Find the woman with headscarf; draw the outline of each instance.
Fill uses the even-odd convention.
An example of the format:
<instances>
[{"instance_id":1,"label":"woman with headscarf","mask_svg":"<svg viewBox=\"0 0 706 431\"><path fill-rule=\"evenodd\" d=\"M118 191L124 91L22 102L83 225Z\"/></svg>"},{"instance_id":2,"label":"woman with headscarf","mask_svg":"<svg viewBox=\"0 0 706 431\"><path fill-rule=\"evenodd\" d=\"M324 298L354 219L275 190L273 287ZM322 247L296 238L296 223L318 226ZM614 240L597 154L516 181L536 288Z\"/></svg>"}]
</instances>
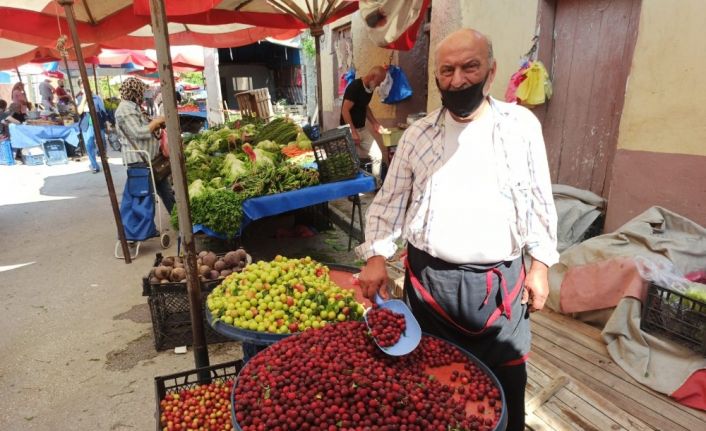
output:
<instances>
[{"instance_id":1,"label":"woman with headscarf","mask_svg":"<svg viewBox=\"0 0 706 431\"><path fill-rule=\"evenodd\" d=\"M159 141L155 134L165 122L164 117L156 117L150 120L141 107L144 100L144 95L147 85L135 77L130 77L122 83L120 89L121 101L115 112L116 127L124 150L131 150L134 146L149 153L149 159L153 160L160 150ZM171 213L175 200L171 185L168 177L156 182L156 190L167 211ZM124 151L123 158L128 166L147 166L139 153Z\"/></svg>"},{"instance_id":2,"label":"woman with headscarf","mask_svg":"<svg viewBox=\"0 0 706 431\"><path fill-rule=\"evenodd\" d=\"M30 108L29 102L28 102L24 88L24 84L21 82L19 82L14 85L12 89L11 96L12 103L18 104L19 114L26 115Z\"/></svg>"}]
</instances>

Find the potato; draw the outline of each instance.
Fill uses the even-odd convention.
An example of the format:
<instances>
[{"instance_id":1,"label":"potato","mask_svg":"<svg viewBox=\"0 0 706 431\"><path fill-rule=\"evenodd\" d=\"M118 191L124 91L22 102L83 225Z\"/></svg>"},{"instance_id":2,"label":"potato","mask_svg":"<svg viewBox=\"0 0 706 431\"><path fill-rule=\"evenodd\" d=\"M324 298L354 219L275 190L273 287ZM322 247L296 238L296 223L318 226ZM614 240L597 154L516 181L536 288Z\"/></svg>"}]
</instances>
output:
<instances>
[{"instance_id":1,"label":"potato","mask_svg":"<svg viewBox=\"0 0 706 431\"><path fill-rule=\"evenodd\" d=\"M199 268L199 274L204 277L208 277L210 273L211 269L209 266L205 265L201 265Z\"/></svg>"},{"instance_id":2,"label":"potato","mask_svg":"<svg viewBox=\"0 0 706 431\"><path fill-rule=\"evenodd\" d=\"M180 282L185 280L186 278L186 272L184 268L174 268L171 273L170 279L174 282Z\"/></svg>"},{"instance_id":3,"label":"potato","mask_svg":"<svg viewBox=\"0 0 706 431\"><path fill-rule=\"evenodd\" d=\"M161 280L155 277L151 277L149 280L149 283L152 284L159 284Z\"/></svg>"},{"instance_id":4,"label":"potato","mask_svg":"<svg viewBox=\"0 0 706 431\"><path fill-rule=\"evenodd\" d=\"M161 265L164 266L173 267L174 265L174 259L171 257L166 257L162 259Z\"/></svg>"},{"instance_id":5,"label":"potato","mask_svg":"<svg viewBox=\"0 0 706 431\"><path fill-rule=\"evenodd\" d=\"M209 252L206 256L202 257L202 260L203 264L213 268L217 260L217 257L215 253L211 252Z\"/></svg>"},{"instance_id":6,"label":"potato","mask_svg":"<svg viewBox=\"0 0 706 431\"><path fill-rule=\"evenodd\" d=\"M220 271L220 276L222 277L226 277L230 275L233 271L230 269L224 269Z\"/></svg>"},{"instance_id":7,"label":"potato","mask_svg":"<svg viewBox=\"0 0 706 431\"><path fill-rule=\"evenodd\" d=\"M222 260L217 260L213 266L213 269L220 272L221 271L225 269L226 269L226 265L224 261Z\"/></svg>"},{"instance_id":8,"label":"potato","mask_svg":"<svg viewBox=\"0 0 706 431\"><path fill-rule=\"evenodd\" d=\"M159 265L155 270L155 275L158 279L162 280L169 279L172 268L167 266L163 266Z\"/></svg>"},{"instance_id":9,"label":"potato","mask_svg":"<svg viewBox=\"0 0 706 431\"><path fill-rule=\"evenodd\" d=\"M162 279L161 281L160 279L160 284L166 284L170 282L168 279Z\"/></svg>"},{"instance_id":10,"label":"potato","mask_svg":"<svg viewBox=\"0 0 706 431\"><path fill-rule=\"evenodd\" d=\"M208 254L209 252L204 250L204 251L199 252L198 255L199 258L202 258Z\"/></svg>"},{"instance_id":11,"label":"potato","mask_svg":"<svg viewBox=\"0 0 706 431\"><path fill-rule=\"evenodd\" d=\"M212 270L211 269L209 278L212 280L218 279L220 276L220 272L215 270Z\"/></svg>"}]
</instances>

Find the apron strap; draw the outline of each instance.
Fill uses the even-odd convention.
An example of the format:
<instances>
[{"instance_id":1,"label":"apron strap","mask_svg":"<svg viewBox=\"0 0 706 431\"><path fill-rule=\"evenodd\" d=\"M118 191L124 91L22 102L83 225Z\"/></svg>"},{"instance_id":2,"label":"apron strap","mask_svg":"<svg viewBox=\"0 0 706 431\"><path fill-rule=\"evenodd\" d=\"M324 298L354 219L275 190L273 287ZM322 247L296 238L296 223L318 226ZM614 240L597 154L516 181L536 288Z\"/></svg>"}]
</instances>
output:
<instances>
[{"instance_id":1,"label":"apron strap","mask_svg":"<svg viewBox=\"0 0 706 431\"><path fill-rule=\"evenodd\" d=\"M448 322L463 333L469 335L479 335L486 331L497 319L501 314L505 314L509 321L511 317L511 306L512 302L522 290L525 274L524 266L522 266L521 272L516 284L510 292L508 290L506 281L501 271L497 268L492 268L486 272L486 296L483 303L486 305L489 299L492 287L492 276L496 275L500 280L502 302L500 307L496 308L488 318L482 329L478 331L472 331L462 326L454 320L448 314L433 297L412 271L407 258L404 257L403 262L411 283L413 287L426 303Z\"/></svg>"}]
</instances>

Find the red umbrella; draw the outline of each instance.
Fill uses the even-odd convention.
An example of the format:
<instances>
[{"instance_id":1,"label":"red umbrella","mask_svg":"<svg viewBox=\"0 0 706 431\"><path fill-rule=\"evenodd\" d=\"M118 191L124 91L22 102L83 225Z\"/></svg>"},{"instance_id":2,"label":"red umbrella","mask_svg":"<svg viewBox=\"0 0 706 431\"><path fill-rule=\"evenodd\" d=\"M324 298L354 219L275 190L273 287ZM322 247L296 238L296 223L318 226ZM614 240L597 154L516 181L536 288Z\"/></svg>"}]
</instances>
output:
<instances>
[{"instance_id":1,"label":"red umbrella","mask_svg":"<svg viewBox=\"0 0 706 431\"><path fill-rule=\"evenodd\" d=\"M69 34L68 25L63 8L54 0L3 0L0 9L0 69L8 69L32 61L54 61L61 58L55 48L59 36ZM84 55L89 56L97 54L98 46L134 50L154 48L154 38L151 30L149 13L145 15L137 14L133 9L132 0L76 0L74 7L79 37L83 45ZM174 45L199 45L207 47L232 47L250 44L269 37L288 39L297 34L290 28L267 26L256 27L252 24L237 23L224 17L213 19L205 14L199 18L191 17L183 20L176 16L169 25L170 43ZM91 52L86 52L85 44L96 46ZM67 49L72 47L70 39L66 45ZM185 21L193 25L183 25L180 21Z\"/></svg>"}]
</instances>

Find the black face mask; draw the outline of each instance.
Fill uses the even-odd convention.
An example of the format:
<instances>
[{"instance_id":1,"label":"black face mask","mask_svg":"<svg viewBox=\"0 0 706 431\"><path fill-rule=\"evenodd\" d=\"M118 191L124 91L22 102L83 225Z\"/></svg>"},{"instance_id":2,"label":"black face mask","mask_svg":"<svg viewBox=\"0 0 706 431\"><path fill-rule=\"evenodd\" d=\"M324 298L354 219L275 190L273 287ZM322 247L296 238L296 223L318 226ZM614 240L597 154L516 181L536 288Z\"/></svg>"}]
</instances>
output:
<instances>
[{"instance_id":1,"label":"black face mask","mask_svg":"<svg viewBox=\"0 0 706 431\"><path fill-rule=\"evenodd\" d=\"M441 94L442 105L452 113L458 117L463 118L467 117L477 109L481 104L485 97L483 94L483 89L488 78L488 74L483 81L461 90L444 90L440 88L438 78L435 80Z\"/></svg>"}]
</instances>

